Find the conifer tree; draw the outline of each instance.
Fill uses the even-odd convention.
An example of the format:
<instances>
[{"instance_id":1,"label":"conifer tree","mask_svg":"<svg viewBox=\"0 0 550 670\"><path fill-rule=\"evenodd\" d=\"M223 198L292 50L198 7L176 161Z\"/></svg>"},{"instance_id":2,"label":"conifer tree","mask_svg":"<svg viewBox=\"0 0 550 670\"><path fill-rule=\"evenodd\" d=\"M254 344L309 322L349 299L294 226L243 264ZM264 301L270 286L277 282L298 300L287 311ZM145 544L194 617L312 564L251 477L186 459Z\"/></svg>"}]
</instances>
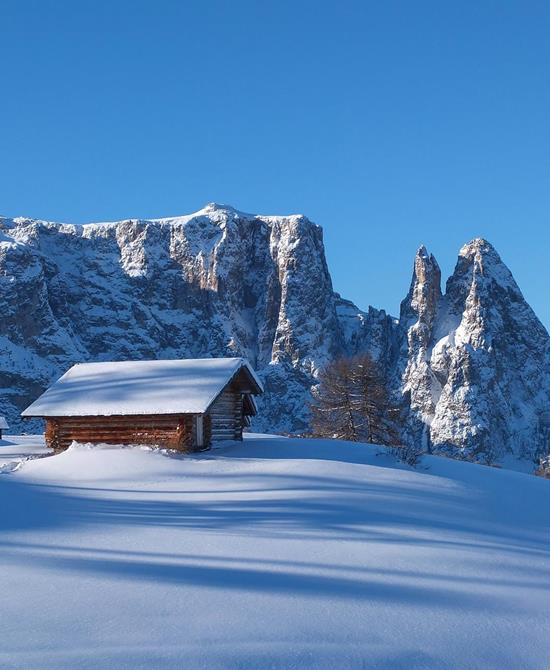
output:
<instances>
[{"instance_id":1,"label":"conifer tree","mask_svg":"<svg viewBox=\"0 0 550 670\"><path fill-rule=\"evenodd\" d=\"M318 436L357 441L394 445L398 442L400 416L397 409L390 400L390 395L378 367L368 355L363 354L350 358L340 358L331 362L320 372L317 385L313 391L313 399L311 406L313 433Z\"/></svg>"}]
</instances>

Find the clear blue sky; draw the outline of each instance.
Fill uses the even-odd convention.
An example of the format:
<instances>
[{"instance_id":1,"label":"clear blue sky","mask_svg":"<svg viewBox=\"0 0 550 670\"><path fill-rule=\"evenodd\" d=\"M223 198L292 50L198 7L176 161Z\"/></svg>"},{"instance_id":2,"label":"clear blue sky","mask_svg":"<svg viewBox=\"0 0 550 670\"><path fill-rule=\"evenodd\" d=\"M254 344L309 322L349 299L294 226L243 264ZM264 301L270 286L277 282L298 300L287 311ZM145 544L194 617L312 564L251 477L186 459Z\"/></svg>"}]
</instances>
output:
<instances>
[{"instance_id":1,"label":"clear blue sky","mask_svg":"<svg viewBox=\"0 0 550 670\"><path fill-rule=\"evenodd\" d=\"M395 313L408 288L414 252L422 242L436 255L446 275L454 265L459 247L474 236L485 236L496 246L544 323L550 326L550 3L533 1L403 2L206 1L2 0L0 4L0 213L78 222L135 217L155 217L191 212L210 201L228 203L245 211L275 214L301 212L322 225L335 289L364 307L370 303Z\"/></svg>"}]
</instances>

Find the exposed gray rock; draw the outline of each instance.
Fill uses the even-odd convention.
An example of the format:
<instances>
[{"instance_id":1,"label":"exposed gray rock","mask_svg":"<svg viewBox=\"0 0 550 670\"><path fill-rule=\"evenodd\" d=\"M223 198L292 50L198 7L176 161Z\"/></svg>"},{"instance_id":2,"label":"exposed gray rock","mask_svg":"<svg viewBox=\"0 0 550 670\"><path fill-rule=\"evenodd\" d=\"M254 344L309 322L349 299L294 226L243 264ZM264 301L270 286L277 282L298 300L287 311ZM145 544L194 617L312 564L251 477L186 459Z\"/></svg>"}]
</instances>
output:
<instances>
[{"instance_id":1,"label":"exposed gray rock","mask_svg":"<svg viewBox=\"0 0 550 670\"><path fill-rule=\"evenodd\" d=\"M440 309L441 295L441 274L440 269L433 255L429 255L425 247L421 246L416 254L412 280L408 295L401 304L399 324L400 336L399 354L395 364L396 374L393 378L398 390L402 392L406 406L410 409L405 439L429 449L429 427L435 413L435 405L440 393L440 385L430 366L430 356L437 316Z\"/></svg>"},{"instance_id":2,"label":"exposed gray rock","mask_svg":"<svg viewBox=\"0 0 550 670\"><path fill-rule=\"evenodd\" d=\"M461 249L455 271L448 281L445 296L440 293L440 273L435 260L422 249L417 256L411 291L401 307L401 323L408 345L405 370L400 381L403 393L411 399L407 434L416 440L421 430L428 447L456 456L489 462L500 460L508 454L518 457L536 458L539 452L547 449L547 416L550 405L550 341L547 332L525 300L511 274L493 247L485 240L475 239Z\"/></svg>"},{"instance_id":3,"label":"exposed gray rock","mask_svg":"<svg viewBox=\"0 0 550 670\"><path fill-rule=\"evenodd\" d=\"M194 215L154 221L127 221L79 226L20 219L1 219L0 258L0 305L4 317L0 323L0 388L5 389L0 406L16 430L20 428L18 413L48 384L76 361L240 354L246 356L265 379L267 390L257 427L285 431L305 429L308 418L306 397L317 370L342 349L343 335L336 313L336 302L324 254L321 228L302 216L262 217L245 214L213 203Z\"/></svg>"},{"instance_id":4,"label":"exposed gray rock","mask_svg":"<svg viewBox=\"0 0 550 670\"><path fill-rule=\"evenodd\" d=\"M6 414L13 430L35 430L38 426L20 423L19 412L71 365L77 361L243 354L249 359L264 380L266 391L255 427L260 430L295 432L307 429L310 391L319 369L335 356L368 352L380 364L407 416L403 440L458 457L495 461L506 456L533 458L548 450L550 391L550 342L548 334L523 297L512 276L490 243L476 239L461 249L457 266L442 295L440 266L423 246L417 251L410 291L401 306L399 321L380 309L363 311L334 292L324 253L321 228L302 216L274 217L245 214L230 207L211 204L193 215L149 221L132 220L81 226L23 219L0 219L0 414Z\"/></svg>"}]
</instances>

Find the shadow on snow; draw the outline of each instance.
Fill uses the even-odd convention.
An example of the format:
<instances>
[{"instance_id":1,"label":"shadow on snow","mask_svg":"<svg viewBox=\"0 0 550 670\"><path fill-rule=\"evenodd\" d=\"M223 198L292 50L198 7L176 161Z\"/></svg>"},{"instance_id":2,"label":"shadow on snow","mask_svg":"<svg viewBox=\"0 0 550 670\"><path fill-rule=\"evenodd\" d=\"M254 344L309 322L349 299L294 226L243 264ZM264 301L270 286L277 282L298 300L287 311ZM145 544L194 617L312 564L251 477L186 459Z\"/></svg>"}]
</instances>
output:
<instances>
[{"instance_id":1,"label":"shadow on snow","mask_svg":"<svg viewBox=\"0 0 550 670\"><path fill-rule=\"evenodd\" d=\"M2 561L33 564L70 571L107 574L116 578L160 581L172 584L269 592L275 594L292 593L320 597L397 601L430 607L502 608L498 597L480 599L476 591L476 583L491 584L490 580L456 576L448 572L436 574L391 569L377 570L360 567L272 559L165 553L41 544L28 541L19 531L40 530L83 529L94 526L171 528L175 533L192 531L270 539L344 541L368 545L417 545L421 547L475 550L480 556L499 558L499 576L506 572L506 558L512 564L518 557L550 559L550 547L545 519L548 497L540 486L528 487L532 496L523 498L512 491L509 500L503 500L501 489L488 487L486 491L463 486L437 487L429 475L419 483L418 476L390 483L386 478L362 480L358 477L258 473L204 474L208 486L203 490L190 489L184 477L171 491L65 486L32 482L18 475L0 479L0 537ZM550 569L535 567L522 577L510 567L507 586L540 589L549 583ZM514 509L522 523L504 522L507 506ZM492 583L501 584L504 577L498 576Z\"/></svg>"}]
</instances>

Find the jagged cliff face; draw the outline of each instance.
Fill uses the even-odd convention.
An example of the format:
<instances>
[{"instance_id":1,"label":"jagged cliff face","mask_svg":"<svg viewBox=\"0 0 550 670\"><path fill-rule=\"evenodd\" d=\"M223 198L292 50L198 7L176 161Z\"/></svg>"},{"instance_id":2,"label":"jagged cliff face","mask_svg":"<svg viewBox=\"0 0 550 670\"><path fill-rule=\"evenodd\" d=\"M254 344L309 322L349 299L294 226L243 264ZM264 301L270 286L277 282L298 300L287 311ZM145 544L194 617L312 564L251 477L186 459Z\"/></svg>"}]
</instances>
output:
<instances>
[{"instance_id":1,"label":"jagged cliff face","mask_svg":"<svg viewBox=\"0 0 550 670\"><path fill-rule=\"evenodd\" d=\"M395 366L397 374L393 376L394 386L403 394L405 405L409 408L405 439L425 447L429 446L429 425L434 414L438 395L438 385L430 366L430 355L438 312L441 300L441 272L435 259L422 245L415 258L413 276L408 295L401 304L399 324L399 333L400 345L398 358Z\"/></svg>"},{"instance_id":2,"label":"jagged cliff face","mask_svg":"<svg viewBox=\"0 0 550 670\"><path fill-rule=\"evenodd\" d=\"M248 357L267 386L255 428L283 432L307 429L309 392L318 370L335 356L368 352L378 361L406 412L404 439L463 457L494 458L508 451L529 456L540 446L550 394L548 335L523 298L509 271L489 243L476 239L461 250L457 267L442 295L440 269L423 246L417 253L410 291L402 304L399 320L371 307L365 312L333 292L320 229L303 216L271 217L249 215L213 203L194 215L151 221L127 221L79 226L22 219L0 219L0 409L18 430L18 413L74 362L238 354Z\"/></svg>"},{"instance_id":3,"label":"jagged cliff face","mask_svg":"<svg viewBox=\"0 0 550 670\"><path fill-rule=\"evenodd\" d=\"M19 411L59 374L76 361L109 359L152 358L238 354L246 356L263 376L267 388L261 422L282 431L304 428L308 419L303 390L310 387L316 370L341 350L343 337L336 313L336 302L324 255L321 229L303 217L259 217L242 214L232 209L211 204L193 216L153 221L133 221L77 226L18 219L1 219L0 256L1 305L0 340L2 409L16 425Z\"/></svg>"},{"instance_id":4,"label":"jagged cliff face","mask_svg":"<svg viewBox=\"0 0 550 670\"><path fill-rule=\"evenodd\" d=\"M550 341L546 331L524 299L510 272L492 246L484 240L476 239L461 249L455 271L448 281L445 296L440 291L440 272L436 262L421 248L417 254L411 289L401 309L401 325L407 341L406 367L400 381L409 408L408 435L434 450L483 461L499 460L507 454L530 458L547 449L546 436L550 403Z\"/></svg>"}]
</instances>

